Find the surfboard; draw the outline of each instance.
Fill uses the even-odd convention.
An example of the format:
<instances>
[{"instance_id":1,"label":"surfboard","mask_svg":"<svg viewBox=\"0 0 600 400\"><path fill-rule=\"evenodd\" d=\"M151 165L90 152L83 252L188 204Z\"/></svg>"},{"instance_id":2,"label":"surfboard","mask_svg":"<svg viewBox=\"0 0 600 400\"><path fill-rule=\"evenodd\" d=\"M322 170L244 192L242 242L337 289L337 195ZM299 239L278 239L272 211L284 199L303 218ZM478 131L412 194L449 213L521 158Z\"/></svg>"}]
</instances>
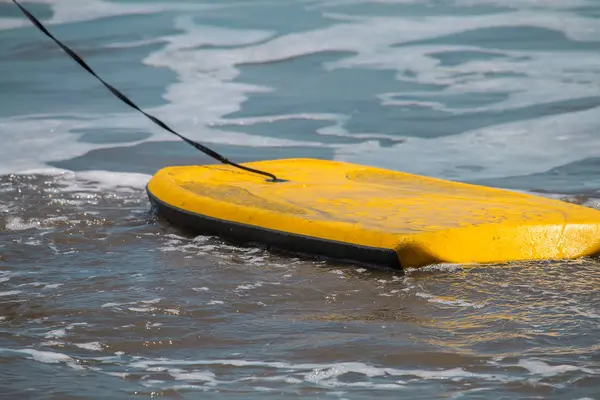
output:
<instances>
[{"instance_id":1,"label":"surfboard","mask_svg":"<svg viewBox=\"0 0 600 400\"><path fill-rule=\"evenodd\" d=\"M197 234L210 235L247 244L256 243L297 253L331 258L357 263L399 268L416 268L438 263L477 264L546 259L571 259L600 253L600 210L520 192L463 183L343 162L324 160L299 158L251 162L242 165L271 172L285 181L275 182L224 164L164 167L148 181L147 194L157 212L175 225Z\"/></svg>"}]
</instances>

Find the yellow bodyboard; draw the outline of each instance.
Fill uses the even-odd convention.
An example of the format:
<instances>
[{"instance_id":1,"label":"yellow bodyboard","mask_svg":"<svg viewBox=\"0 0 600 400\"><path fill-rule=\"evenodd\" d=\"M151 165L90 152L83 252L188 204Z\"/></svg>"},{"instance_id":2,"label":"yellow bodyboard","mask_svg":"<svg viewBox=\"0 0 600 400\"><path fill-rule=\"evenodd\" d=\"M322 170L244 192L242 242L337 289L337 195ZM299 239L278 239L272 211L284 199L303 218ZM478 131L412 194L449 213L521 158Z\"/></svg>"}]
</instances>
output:
<instances>
[{"instance_id":1,"label":"yellow bodyboard","mask_svg":"<svg viewBox=\"0 0 600 400\"><path fill-rule=\"evenodd\" d=\"M568 259L600 253L600 211L577 205L523 193L455 182L348 163L313 159L283 159L248 163L244 165L270 172L286 181L270 182L261 176L243 171L227 165L168 167L157 172L147 184L148 194L158 211L177 224L199 233L214 234L228 238L271 245L296 252L309 253L360 262L409 268L438 263L484 263L547 259Z\"/></svg>"}]
</instances>

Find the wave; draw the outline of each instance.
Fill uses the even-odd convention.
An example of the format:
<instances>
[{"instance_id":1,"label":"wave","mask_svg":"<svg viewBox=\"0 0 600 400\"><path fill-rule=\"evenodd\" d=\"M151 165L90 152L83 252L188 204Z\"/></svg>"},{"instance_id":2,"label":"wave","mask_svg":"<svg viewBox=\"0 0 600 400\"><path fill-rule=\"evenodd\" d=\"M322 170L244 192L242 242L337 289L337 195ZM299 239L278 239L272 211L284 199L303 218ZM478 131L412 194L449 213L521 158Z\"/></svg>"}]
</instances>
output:
<instances>
[{"instance_id":1,"label":"wave","mask_svg":"<svg viewBox=\"0 0 600 400\"><path fill-rule=\"evenodd\" d=\"M244 4L134 3L127 4L93 0L75 9L64 0L35 0L51 8L51 25L105 19L106 26L126 23L129 16L160 13L172 21L172 33L155 33L149 25L143 39L103 44L107 47L126 49L154 45L139 61L141 68L165 69L174 73L172 81L159 82L165 103L148 110L194 139L211 144L244 145L249 153L258 148L324 148L331 151L331 158L459 180L486 179L538 173L593 156L599 140L596 134L600 117L600 100L595 83L599 75L600 56L597 51L600 20L554 1L541 10L536 2L507 3L506 8L490 9L487 13L437 15L426 11L401 13L406 2L381 2L401 10L389 15L363 15L346 7L361 1L322 1L289 4L300 19L318 16L323 19L318 26L290 31L275 26L264 29L265 23L251 12L245 26L230 27L210 25L211 11L230 17L244 7L269 10L269 3ZM167 133L148 126L134 113L33 115L0 119L1 130L13 136L0 153L4 160L0 174L47 167L48 163L82 157L96 150L175 140ZM137 128L149 131L147 137L121 144L80 141L82 131L106 131ZM283 88L267 74L254 82L249 78L248 67L274 65L269 71L284 76L283 85L301 76L308 84ZM277 134L277 127L290 119L323 124L303 137ZM326 86L347 71L357 74L370 70L379 73L336 94L340 86ZM311 81L314 70L301 71L298 66L310 57L324 81ZM538 48L524 48L518 36L521 28L523 37L540 38ZM370 115L352 113L354 101L370 110ZM458 0L442 10L471 6L472 2ZM256 99L267 99L259 110L251 107ZM373 93L368 89L371 82L382 88ZM298 98L297 102L284 103L287 97ZM500 40L505 35L514 35L514 40ZM322 105L320 110L311 110L312 104ZM588 2L578 1L581 7L592 5ZM325 93L331 101L319 101ZM252 124L252 132L242 131ZM383 72L394 74L384 79Z\"/></svg>"}]
</instances>

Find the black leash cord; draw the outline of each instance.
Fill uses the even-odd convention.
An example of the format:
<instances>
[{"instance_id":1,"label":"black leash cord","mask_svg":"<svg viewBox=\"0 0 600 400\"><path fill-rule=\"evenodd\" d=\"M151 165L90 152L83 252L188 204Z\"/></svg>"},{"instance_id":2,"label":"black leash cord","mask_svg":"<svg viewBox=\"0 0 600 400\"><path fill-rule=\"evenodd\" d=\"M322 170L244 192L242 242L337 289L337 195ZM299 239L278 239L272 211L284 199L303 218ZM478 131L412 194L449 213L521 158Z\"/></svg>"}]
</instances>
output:
<instances>
[{"instance_id":1,"label":"black leash cord","mask_svg":"<svg viewBox=\"0 0 600 400\"><path fill-rule=\"evenodd\" d=\"M187 143L209 156L219 161L224 164L228 164L243 170L269 177L272 181L276 182L281 181L274 174L256 169L244 166L231 161L215 151L176 132L159 119L147 113L141 109L128 98L118 90L98 76L84 60L72 50L57 39L44 27L38 19L34 17L31 13L15 0L13 1L35 26L55 42L74 60L96 78L118 98L131 107L143 114L157 125L177 136Z\"/></svg>"}]
</instances>

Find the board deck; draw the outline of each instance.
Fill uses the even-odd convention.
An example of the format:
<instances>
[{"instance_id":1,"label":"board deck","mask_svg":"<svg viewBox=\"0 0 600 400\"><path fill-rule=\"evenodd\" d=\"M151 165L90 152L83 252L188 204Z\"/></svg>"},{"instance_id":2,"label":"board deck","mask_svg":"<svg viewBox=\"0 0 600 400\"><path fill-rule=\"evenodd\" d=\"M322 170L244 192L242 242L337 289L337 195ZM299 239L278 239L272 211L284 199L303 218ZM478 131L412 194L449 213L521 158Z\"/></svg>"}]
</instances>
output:
<instances>
[{"instance_id":1,"label":"board deck","mask_svg":"<svg viewBox=\"0 0 600 400\"><path fill-rule=\"evenodd\" d=\"M528 194L450 181L342 162L312 159L283 159L248 163L244 165L272 172L286 182L269 182L263 177L224 165L166 167L157 172L147 184L148 196L159 212L176 225L190 229L199 234L217 235L224 238L275 246L296 252L313 254L363 263L409 268L439 263L484 263L548 259L570 259L600 253L600 211L586 207Z\"/></svg>"}]
</instances>

